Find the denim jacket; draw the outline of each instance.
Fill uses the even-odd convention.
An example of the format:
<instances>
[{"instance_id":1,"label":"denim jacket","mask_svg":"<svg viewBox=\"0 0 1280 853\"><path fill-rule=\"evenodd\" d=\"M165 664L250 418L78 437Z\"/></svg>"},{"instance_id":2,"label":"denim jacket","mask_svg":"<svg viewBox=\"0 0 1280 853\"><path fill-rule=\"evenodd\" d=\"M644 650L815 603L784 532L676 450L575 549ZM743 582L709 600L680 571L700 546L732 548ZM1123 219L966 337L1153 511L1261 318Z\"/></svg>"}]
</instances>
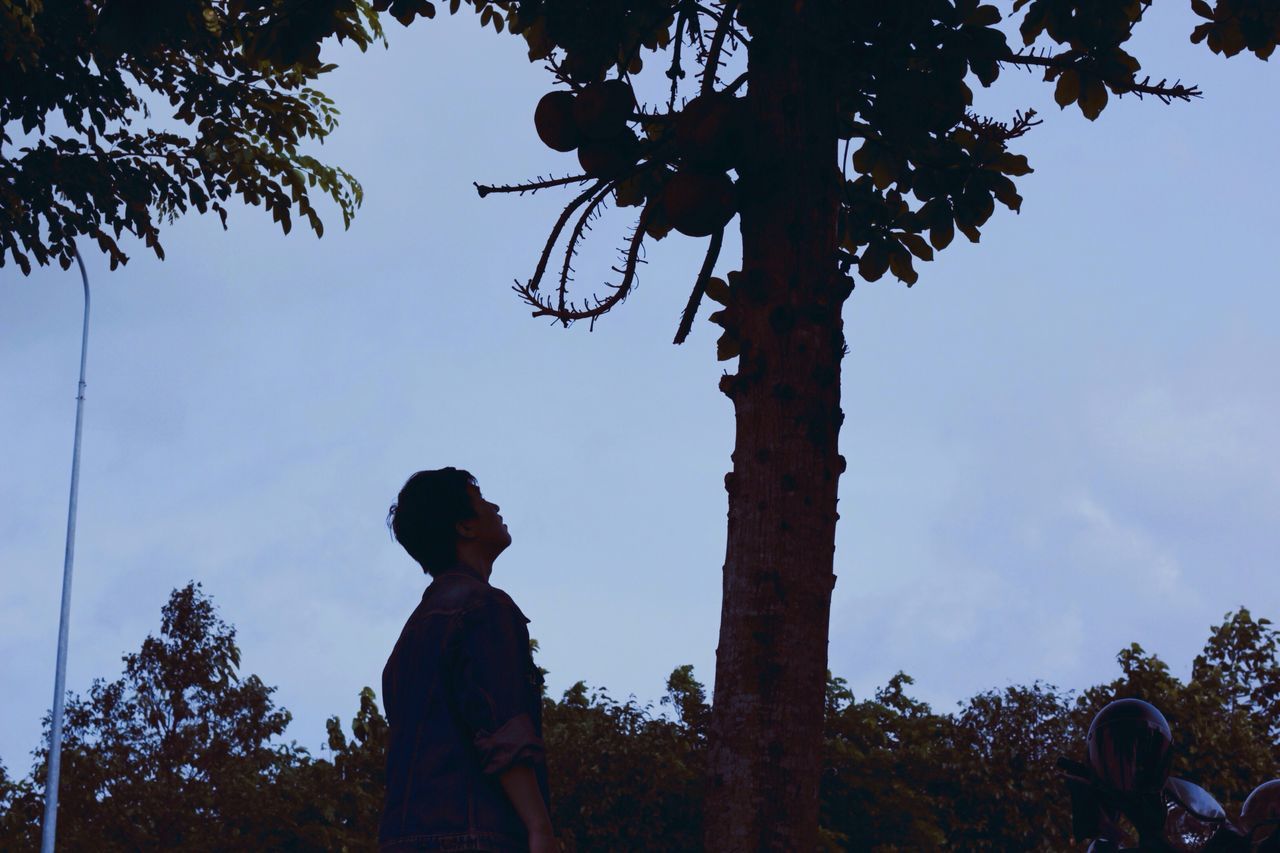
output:
<instances>
[{"instance_id":1,"label":"denim jacket","mask_svg":"<svg viewBox=\"0 0 1280 853\"><path fill-rule=\"evenodd\" d=\"M499 783L499 774L518 762L533 766L544 800L550 809L542 734L541 707L542 678L532 659L526 618L510 597L463 565L437 574L405 626L383 670L383 696L389 727L386 798L378 836L381 851L529 850L525 826Z\"/></svg>"}]
</instances>

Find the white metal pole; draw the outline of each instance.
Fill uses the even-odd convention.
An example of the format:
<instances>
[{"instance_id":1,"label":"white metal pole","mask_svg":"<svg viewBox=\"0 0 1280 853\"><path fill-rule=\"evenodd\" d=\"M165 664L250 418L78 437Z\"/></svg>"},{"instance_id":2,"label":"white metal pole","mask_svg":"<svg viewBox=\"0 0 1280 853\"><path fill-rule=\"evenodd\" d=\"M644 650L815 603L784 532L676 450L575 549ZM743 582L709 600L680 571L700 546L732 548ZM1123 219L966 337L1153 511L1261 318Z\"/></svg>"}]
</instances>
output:
<instances>
[{"instance_id":1,"label":"white metal pole","mask_svg":"<svg viewBox=\"0 0 1280 853\"><path fill-rule=\"evenodd\" d=\"M89 320L89 283L81 256L73 243L72 249L81 273L85 300L80 367L77 401L63 580L47 777L45 793L45 806L41 848L42 853L53 853L55 843L67 652L79 474L79 462L85 393L85 376Z\"/></svg>"}]
</instances>

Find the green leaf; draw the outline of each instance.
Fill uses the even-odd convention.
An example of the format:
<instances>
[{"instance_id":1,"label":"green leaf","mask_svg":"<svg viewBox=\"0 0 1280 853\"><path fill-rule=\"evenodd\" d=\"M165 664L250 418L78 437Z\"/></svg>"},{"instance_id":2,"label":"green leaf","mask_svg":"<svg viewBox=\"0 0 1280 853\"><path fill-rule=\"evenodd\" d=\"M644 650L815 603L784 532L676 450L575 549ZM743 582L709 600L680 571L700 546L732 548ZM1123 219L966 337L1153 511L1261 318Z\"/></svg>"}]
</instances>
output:
<instances>
[{"instance_id":1,"label":"green leaf","mask_svg":"<svg viewBox=\"0 0 1280 853\"><path fill-rule=\"evenodd\" d=\"M1064 71L1059 75L1055 89L1054 98L1056 103L1063 108L1077 101L1080 94L1080 76L1075 70L1069 69Z\"/></svg>"},{"instance_id":2,"label":"green leaf","mask_svg":"<svg viewBox=\"0 0 1280 853\"><path fill-rule=\"evenodd\" d=\"M1014 182L1001 174L992 182L992 190L996 199L1010 209L1020 213L1020 207L1023 199L1017 191Z\"/></svg>"},{"instance_id":3,"label":"green leaf","mask_svg":"<svg viewBox=\"0 0 1280 853\"><path fill-rule=\"evenodd\" d=\"M934 249L941 251L951 243L954 237L954 220L948 215L943 219L938 221L929 229L929 240Z\"/></svg>"},{"instance_id":4,"label":"green leaf","mask_svg":"<svg viewBox=\"0 0 1280 853\"><path fill-rule=\"evenodd\" d=\"M1084 82L1078 101L1081 110L1084 116L1090 120L1095 120L1106 106L1108 99L1107 89L1103 81L1094 77Z\"/></svg>"},{"instance_id":5,"label":"green leaf","mask_svg":"<svg viewBox=\"0 0 1280 853\"><path fill-rule=\"evenodd\" d=\"M1024 155L1018 155L1005 152L994 160L993 164L997 170L1006 175L1017 176L1023 176L1034 171L1029 165L1028 158Z\"/></svg>"},{"instance_id":6,"label":"green leaf","mask_svg":"<svg viewBox=\"0 0 1280 853\"><path fill-rule=\"evenodd\" d=\"M721 305L728 306L730 293L728 284L722 279L718 277L709 278L705 287L705 295L712 300Z\"/></svg>"},{"instance_id":7,"label":"green leaf","mask_svg":"<svg viewBox=\"0 0 1280 853\"><path fill-rule=\"evenodd\" d=\"M903 233L898 235L901 243L914 255L924 261L933 261L933 250L922 236L916 233Z\"/></svg>"},{"instance_id":8,"label":"green leaf","mask_svg":"<svg viewBox=\"0 0 1280 853\"><path fill-rule=\"evenodd\" d=\"M918 274L913 265L911 254L900 245L891 247L889 254L889 268L895 276L909 286L913 285L918 279Z\"/></svg>"},{"instance_id":9,"label":"green leaf","mask_svg":"<svg viewBox=\"0 0 1280 853\"><path fill-rule=\"evenodd\" d=\"M885 242L878 240L864 248L858 262L859 274L864 280L875 281L882 277L889 267L889 252Z\"/></svg>"}]
</instances>

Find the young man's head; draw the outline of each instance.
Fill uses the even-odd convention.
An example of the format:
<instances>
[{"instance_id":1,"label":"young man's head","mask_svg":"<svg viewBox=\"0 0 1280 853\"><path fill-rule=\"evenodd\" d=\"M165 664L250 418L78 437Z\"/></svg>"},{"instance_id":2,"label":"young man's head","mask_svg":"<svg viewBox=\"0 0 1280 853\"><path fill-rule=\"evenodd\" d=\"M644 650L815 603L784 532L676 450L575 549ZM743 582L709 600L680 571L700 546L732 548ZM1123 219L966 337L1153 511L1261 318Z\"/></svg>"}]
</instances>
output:
<instances>
[{"instance_id":1,"label":"young man's head","mask_svg":"<svg viewBox=\"0 0 1280 853\"><path fill-rule=\"evenodd\" d=\"M462 562L487 572L493 561L512 541L497 505L484 499L474 477L465 470L448 467L436 470L418 471L406 481L388 515L388 523L396 539L427 573L432 575Z\"/></svg>"}]
</instances>

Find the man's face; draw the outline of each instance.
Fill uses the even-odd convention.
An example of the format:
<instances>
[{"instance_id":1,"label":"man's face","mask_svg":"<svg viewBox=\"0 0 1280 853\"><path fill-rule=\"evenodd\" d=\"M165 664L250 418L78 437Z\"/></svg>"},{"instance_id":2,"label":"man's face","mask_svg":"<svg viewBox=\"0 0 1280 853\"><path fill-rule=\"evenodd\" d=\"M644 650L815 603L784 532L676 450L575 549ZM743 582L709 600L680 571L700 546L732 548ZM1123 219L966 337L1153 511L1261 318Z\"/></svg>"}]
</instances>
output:
<instances>
[{"instance_id":1,"label":"man's face","mask_svg":"<svg viewBox=\"0 0 1280 853\"><path fill-rule=\"evenodd\" d=\"M481 546L495 557L511 544L511 536L500 514L498 505L485 499L477 486L467 486L475 517L459 523L457 527L459 535L462 539L471 541Z\"/></svg>"}]
</instances>

